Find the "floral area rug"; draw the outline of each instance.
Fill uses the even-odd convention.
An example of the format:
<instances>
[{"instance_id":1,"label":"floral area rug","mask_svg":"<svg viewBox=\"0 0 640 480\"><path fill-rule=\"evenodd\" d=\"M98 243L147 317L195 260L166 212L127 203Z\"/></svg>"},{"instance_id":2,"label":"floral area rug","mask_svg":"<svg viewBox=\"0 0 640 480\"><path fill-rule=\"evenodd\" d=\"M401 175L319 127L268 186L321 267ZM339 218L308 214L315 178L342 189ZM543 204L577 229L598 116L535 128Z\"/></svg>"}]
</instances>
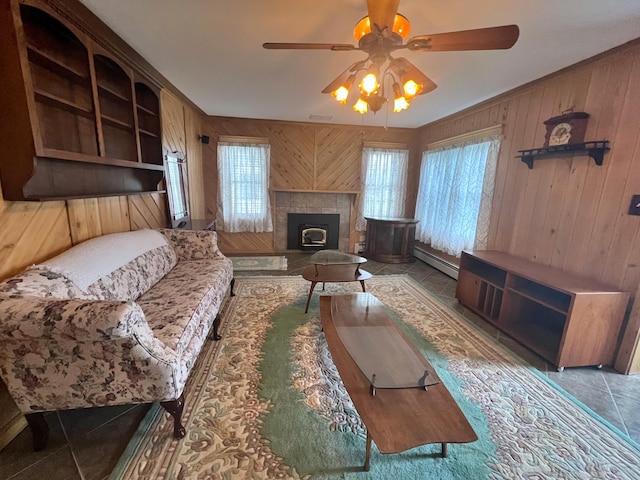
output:
<instances>
[{"instance_id":1,"label":"floral area rug","mask_svg":"<svg viewBox=\"0 0 640 480\"><path fill-rule=\"evenodd\" d=\"M448 458L440 458L440 445L428 445L392 455L382 455L373 447L370 472L362 472L366 431L341 383L322 334L318 310L318 297L314 295L308 315L303 314L309 283L298 277L241 277L236 281L236 296L228 299L223 308L222 342L207 342L187 385L184 418L188 436L179 441L172 439L172 420L158 405L153 407L112 474L111 479L260 479L264 478L453 479L640 479L640 452L636 444L605 423L503 347L441 303L407 276L377 276L367 282L367 289L388 306L393 317L427 357L468 418L480 440L469 444L450 444ZM360 289L357 283L327 284L324 294L355 293Z\"/></svg>"},{"instance_id":2,"label":"floral area rug","mask_svg":"<svg viewBox=\"0 0 640 480\"><path fill-rule=\"evenodd\" d=\"M234 271L251 271L274 270L287 270L287 258L284 256L246 256L244 257L230 257L233 264Z\"/></svg>"}]
</instances>

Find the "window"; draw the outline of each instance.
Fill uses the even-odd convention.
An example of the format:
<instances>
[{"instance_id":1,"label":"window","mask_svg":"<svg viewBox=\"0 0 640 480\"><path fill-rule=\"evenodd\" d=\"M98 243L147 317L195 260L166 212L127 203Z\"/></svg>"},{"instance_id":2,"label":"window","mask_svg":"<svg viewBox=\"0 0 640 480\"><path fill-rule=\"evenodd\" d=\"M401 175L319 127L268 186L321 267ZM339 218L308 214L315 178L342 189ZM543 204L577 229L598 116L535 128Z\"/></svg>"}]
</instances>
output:
<instances>
[{"instance_id":1,"label":"window","mask_svg":"<svg viewBox=\"0 0 640 480\"><path fill-rule=\"evenodd\" d=\"M268 232L273 231L268 188L269 184L270 152L270 146L264 143L230 142L220 141L218 145L218 171L219 179L218 214L221 230L229 232Z\"/></svg>"},{"instance_id":2,"label":"window","mask_svg":"<svg viewBox=\"0 0 640 480\"><path fill-rule=\"evenodd\" d=\"M189 219L189 214L186 183L187 182L186 163L184 159L184 155L180 152L172 152L165 155L165 166L167 187L172 227L177 228L181 228L187 226Z\"/></svg>"},{"instance_id":3,"label":"window","mask_svg":"<svg viewBox=\"0 0 640 480\"><path fill-rule=\"evenodd\" d=\"M363 151L361 176L362 180L360 210L356 223L356 229L363 232L366 228L366 222L365 217L391 218L404 216L408 162L408 150L364 147Z\"/></svg>"},{"instance_id":4,"label":"window","mask_svg":"<svg viewBox=\"0 0 640 480\"><path fill-rule=\"evenodd\" d=\"M494 136L468 140L464 142L424 152L422 162L415 218L419 220L416 230L416 239L448 254L459 257L463 249L486 248L495 177L496 164L502 136Z\"/></svg>"}]
</instances>

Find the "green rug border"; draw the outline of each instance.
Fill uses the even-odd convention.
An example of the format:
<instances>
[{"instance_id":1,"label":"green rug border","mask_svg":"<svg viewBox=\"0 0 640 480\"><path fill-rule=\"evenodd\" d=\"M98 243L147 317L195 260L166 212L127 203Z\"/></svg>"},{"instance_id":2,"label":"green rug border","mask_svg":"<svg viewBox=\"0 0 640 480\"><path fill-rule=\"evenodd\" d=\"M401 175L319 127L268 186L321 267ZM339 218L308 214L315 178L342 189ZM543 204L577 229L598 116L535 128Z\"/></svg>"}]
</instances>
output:
<instances>
[{"instance_id":1,"label":"green rug border","mask_svg":"<svg viewBox=\"0 0 640 480\"><path fill-rule=\"evenodd\" d=\"M406 278L417 287L426 292L441 306L454 314L472 328L491 342L505 348L514 359L530 370L537 376L564 396L586 413L612 431L628 444L640 452L640 443L634 440L621 430L567 391L554 381L516 353L508 346L501 343L473 322L452 308L414 279L409 274L391 274L383 277L401 277ZM148 432L153 428L157 428L156 420L164 411L158 402L153 402L148 412L146 413L128 444L121 454L117 463L108 478L112 480L121 479L121 475L128 464L128 459L133 457ZM247 275L236 278L237 283L246 280L272 279L276 278L291 279L302 278L301 275L278 276L258 275Z\"/></svg>"},{"instance_id":2,"label":"green rug border","mask_svg":"<svg viewBox=\"0 0 640 480\"><path fill-rule=\"evenodd\" d=\"M287 271L288 259L285 255L263 255L245 255L227 256L233 262L234 259L240 259L263 258L275 258L279 259L279 263L286 268L278 268L272 269L270 268L266 269L262 269L258 268L254 270L252 269L243 269L243 268L236 270L235 265L234 266L234 271L242 272L275 271Z\"/></svg>"}]
</instances>

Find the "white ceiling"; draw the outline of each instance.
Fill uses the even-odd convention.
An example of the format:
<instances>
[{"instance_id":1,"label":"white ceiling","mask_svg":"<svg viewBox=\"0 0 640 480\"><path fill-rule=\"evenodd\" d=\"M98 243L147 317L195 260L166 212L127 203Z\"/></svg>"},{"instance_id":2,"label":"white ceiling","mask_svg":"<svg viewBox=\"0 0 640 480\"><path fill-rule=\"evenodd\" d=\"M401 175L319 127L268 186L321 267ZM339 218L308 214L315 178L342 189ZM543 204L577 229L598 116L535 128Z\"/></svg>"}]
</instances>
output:
<instances>
[{"instance_id":1,"label":"white ceiling","mask_svg":"<svg viewBox=\"0 0 640 480\"><path fill-rule=\"evenodd\" d=\"M322 116L321 123L407 127L416 128L640 36L640 0L486 0L481 2L468 0L401 0L399 9L411 22L411 36L511 24L520 25L520 36L514 47L509 50L462 52L402 53L438 85L437 90L416 98L409 109L399 113L380 112L363 116L338 103L329 95L319 92L353 62L366 58L365 52L301 51L276 51L262 49L263 42L310 42L355 44L352 34L353 26L368 12L364 0L80 0L206 113L211 115L310 122L310 115Z\"/></svg>"}]
</instances>

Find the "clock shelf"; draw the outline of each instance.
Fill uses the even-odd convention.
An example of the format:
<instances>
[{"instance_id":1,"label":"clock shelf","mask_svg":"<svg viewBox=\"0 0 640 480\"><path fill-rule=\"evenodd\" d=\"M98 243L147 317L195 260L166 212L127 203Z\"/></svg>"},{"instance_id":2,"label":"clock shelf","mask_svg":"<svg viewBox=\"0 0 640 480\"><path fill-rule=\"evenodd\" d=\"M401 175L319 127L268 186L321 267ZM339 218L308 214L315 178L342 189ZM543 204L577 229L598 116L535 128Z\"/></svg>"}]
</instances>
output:
<instances>
[{"instance_id":1,"label":"clock shelf","mask_svg":"<svg viewBox=\"0 0 640 480\"><path fill-rule=\"evenodd\" d=\"M550 158L566 155L581 154L585 154L593 159L598 166L602 165L605 152L609 151L609 141L605 140L599 141L594 141L578 143L560 145L523 150L519 150L520 155L518 155L514 158L520 158L522 162L526 164L531 170L535 159Z\"/></svg>"}]
</instances>

